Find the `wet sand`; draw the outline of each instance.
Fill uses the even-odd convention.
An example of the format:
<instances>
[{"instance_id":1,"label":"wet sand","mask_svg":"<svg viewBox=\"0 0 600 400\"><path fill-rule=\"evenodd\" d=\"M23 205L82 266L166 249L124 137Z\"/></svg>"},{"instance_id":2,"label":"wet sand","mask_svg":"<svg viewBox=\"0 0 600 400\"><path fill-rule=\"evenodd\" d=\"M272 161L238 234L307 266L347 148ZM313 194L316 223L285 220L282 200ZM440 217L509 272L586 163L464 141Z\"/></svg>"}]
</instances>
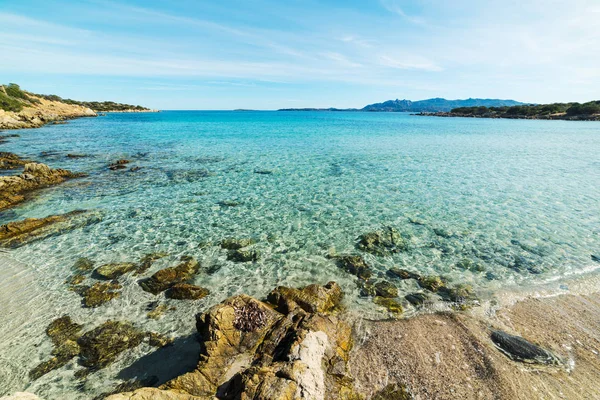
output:
<instances>
[{"instance_id":1,"label":"wet sand","mask_svg":"<svg viewBox=\"0 0 600 400\"><path fill-rule=\"evenodd\" d=\"M356 382L357 390L368 398L388 384L404 385L416 399L600 399L600 301L599 292L579 295L562 295L551 297L529 297L501 307L481 307L465 313L431 313L404 320L363 322L356 330L357 344L351 358L350 367ZM489 337L491 328L518 335L553 352L561 358L562 366L542 366L513 361L497 349Z\"/></svg>"}]
</instances>

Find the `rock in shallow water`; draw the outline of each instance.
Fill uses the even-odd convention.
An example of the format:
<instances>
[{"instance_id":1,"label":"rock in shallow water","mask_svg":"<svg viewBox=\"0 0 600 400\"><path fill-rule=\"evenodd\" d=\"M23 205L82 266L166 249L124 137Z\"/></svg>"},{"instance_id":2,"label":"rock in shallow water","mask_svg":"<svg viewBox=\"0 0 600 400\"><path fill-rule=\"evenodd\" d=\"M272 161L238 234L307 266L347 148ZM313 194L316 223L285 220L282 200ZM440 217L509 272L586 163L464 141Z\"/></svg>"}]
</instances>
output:
<instances>
[{"instance_id":1,"label":"rock in shallow water","mask_svg":"<svg viewBox=\"0 0 600 400\"><path fill-rule=\"evenodd\" d=\"M175 267L166 268L158 271L149 278L141 281L139 283L142 289L155 295L164 291L178 283L184 283L192 278L198 271L200 267L199 263L195 259L187 257L182 257L182 263Z\"/></svg>"},{"instance_id":2,"label":"rock in shallow water","mask_svg":"<svg viewBox=\"0 0 600 400\"><path fill-rule=\"evenodd\" d=\"M365 280L369 279L372 275L371 269L366 262L362 256L356 255L343 255L336 257L338 267L344 269L345 271L354 275L361 279Z\"/></svg>"},{"instance_id":3,"label":"rock in shallow water","mask_svg":"<svg viewBox=\"0 0 600 400\"><path fill-rule=\"evenodd\" d=\"M167 298L175 299L180 300L194 300L201 299L205 297L210 293L209 290L195 285L183 283L178 283L180 284L176 284L167 290L165 294Z\"/></svg>"},{"instance_id":4,"label":"rock in shallow water","mask_svg":"<svg viewBox=\"0 0 600 400\"><path fill-rule=\"evenodd\" d=\"M234 262L257 262L260 257L260 251L256 250L236 249L238 250L230 250L227 255L227 259Z\"/></svg>"},{"instance_id":5,"label":"rock in shallow water","mask_svg":"<svg viewBox=\"0 0 600 400\"><path fill-rule=\"evenodd\" d=\"M97 268L94 272L94 277L102 279L111 280L119 277L138 268L138 266L134 263L123 262L121 263L113 263L105 264Z\"/></svg>"},{"instance_id":6,"label":"rock in shallow water","mask_svg":"<svg viewBox=\"0 0 600 400\"><path fill-rule=\"evenodd\" d=\"M395 228L391 227L386 227L380 231L371 232L361 235L358 242L357 247L361 250L381 256L405 251L408 247L406 242Z\"/></svg>"},{"instance_id":7,"label":"rock in shallow water","mask_svg":"<svg viewBox=\"0 0 600 400\"><path fill-rule=\"evenodd\" d=\"M91 286L78 288L78 291L83 298L82 302L85 307L91 308L95 308L111 300L120 296L119 290L123 288L118 282L112 281L110 282L98 282Z\"/></svg>"},{"instance_id":8,"label":"rock in shallow water","mask_svg":"<svg viewBox=\"0 0 600 400\"><path fill-rule=\"evenodd\" d=\"M549 365L550 364L560 364L559 358L550 352L534 344L519 336L515 336L495 329L491 334L491 338L495 345L506 355L513 360L523 362Z\"/></svg>"}]
</instances>

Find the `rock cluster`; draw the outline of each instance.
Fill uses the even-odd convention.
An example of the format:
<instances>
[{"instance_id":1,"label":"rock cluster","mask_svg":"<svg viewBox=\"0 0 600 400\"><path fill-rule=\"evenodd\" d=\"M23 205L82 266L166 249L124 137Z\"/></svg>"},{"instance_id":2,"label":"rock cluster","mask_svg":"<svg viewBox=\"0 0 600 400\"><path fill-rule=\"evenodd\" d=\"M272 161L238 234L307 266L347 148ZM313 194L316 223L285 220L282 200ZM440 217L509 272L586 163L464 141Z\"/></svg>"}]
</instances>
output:
<instances>
[{"instance_id":1,"label":"rock cluster","mask_svg":"<svg viewBox=\"0 0 600 400\"><path fill-rule=\"evenodd\" d=\"M180 283L187 283L199 271L200 265L194 258L183 256L179 266L162 269L158 271L149 278L140 281L139 283L143 290L156 295Z\"/></svg>"},{"instance_id":2,"label":"rock cluster","mask_svg":"<svg viewBox=\"0 0 600 400\"><path fill-rule=\"evenodd\" d=\"M110 400L151 398L156 399L303 399L358 399L346 366L352 345L351 327L333 314L339 307L343 295L339 286L333 281L324 286L312 285L298 289L279 287L272 292L265 303L244 295L234 296L215 306L205 313L197 316L197 328L202 341L202 351L197 368L166 383L158 388L144 388L111 396Z\"/></svg>"}]
</instances>

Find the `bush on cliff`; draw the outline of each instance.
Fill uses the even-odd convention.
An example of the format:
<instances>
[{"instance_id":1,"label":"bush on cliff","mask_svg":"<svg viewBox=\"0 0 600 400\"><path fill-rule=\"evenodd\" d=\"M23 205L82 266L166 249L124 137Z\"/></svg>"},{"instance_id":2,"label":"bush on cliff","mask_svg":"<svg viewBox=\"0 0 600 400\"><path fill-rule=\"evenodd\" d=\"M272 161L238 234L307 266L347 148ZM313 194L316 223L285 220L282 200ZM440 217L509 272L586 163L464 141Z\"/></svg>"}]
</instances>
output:
<instances>
[{"instance_id":1,"label":"bush on cliff","mask_svg":"<svg viewBox=\"0 0 600 400\"><path fill-rule=\"evenodd\" d=\"M22 103L6 95L4 91L0 90L0 109L4 110L5 111L10 111L17 112L21 111L23 107Z\"/></svg>"}]
</instances>

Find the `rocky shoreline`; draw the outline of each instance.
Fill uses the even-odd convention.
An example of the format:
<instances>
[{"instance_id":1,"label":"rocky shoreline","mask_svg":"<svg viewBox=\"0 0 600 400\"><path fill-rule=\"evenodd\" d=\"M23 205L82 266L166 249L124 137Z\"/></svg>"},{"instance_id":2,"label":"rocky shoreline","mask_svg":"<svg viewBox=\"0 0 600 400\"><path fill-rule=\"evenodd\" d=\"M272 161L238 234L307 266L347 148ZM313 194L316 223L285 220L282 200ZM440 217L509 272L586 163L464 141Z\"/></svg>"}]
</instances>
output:
<instances>
[{"instance_id":1,"label":"rocky shoreline","mask_svg":"<svg viewBox=\"0 0 600 400\"><path fill-rule=\"evenodd\" d=\"M24 108L18 112L0 110L0 129L10 130L15 129L38 128L50 123L54 123L76 118L87 117L95 117L98 115L92 110L83 106L66 104L61 102L48 100L31 96L36 98L39 103Z\"/></svg>"}]
</instances>

